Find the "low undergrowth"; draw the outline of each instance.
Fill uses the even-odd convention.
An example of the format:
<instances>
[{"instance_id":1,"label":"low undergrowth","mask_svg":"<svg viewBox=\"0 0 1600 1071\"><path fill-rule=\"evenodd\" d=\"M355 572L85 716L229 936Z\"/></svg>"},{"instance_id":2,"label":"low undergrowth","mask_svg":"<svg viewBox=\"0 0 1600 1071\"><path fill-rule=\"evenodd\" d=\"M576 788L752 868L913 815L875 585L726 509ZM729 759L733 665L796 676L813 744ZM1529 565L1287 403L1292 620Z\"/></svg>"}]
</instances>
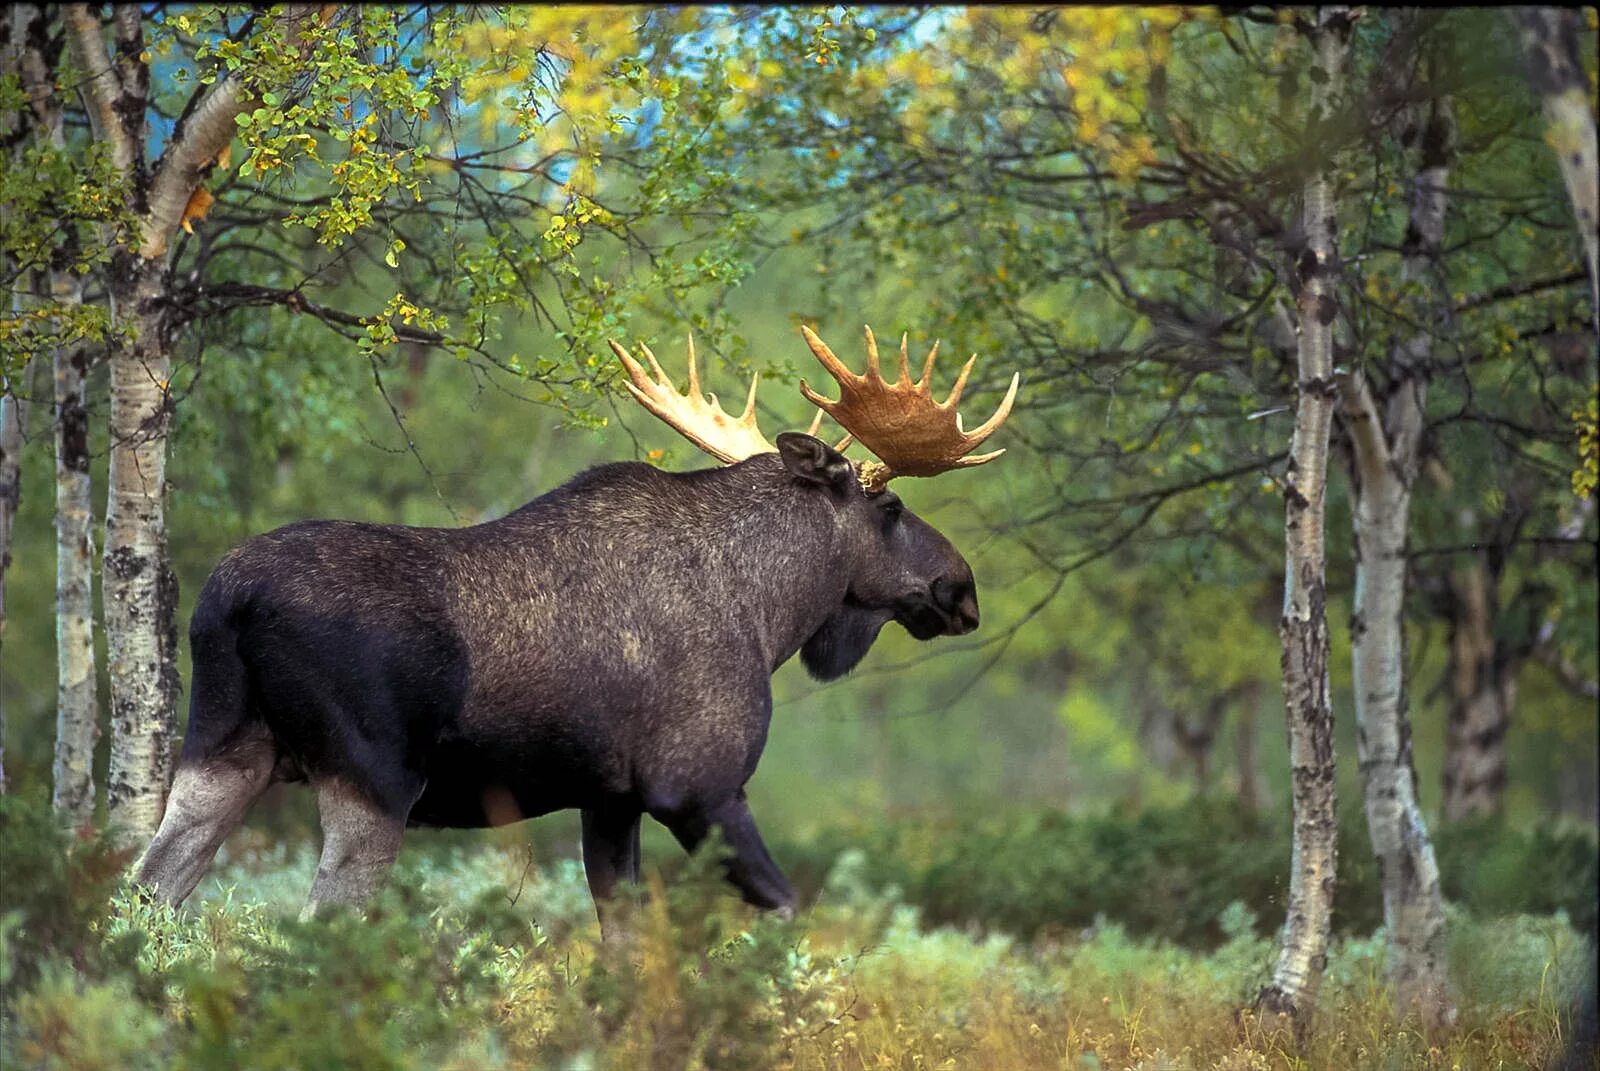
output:
<instances>
[{"instance_id":1,"label":"low undergrowth","mask_svg":"<svg viewBox=\"0 0 1600 1071\"><path fill-rule=\"evenodd\" d=\"M999 928L932 926L919 908L870 881L864 855L841 852L812 906L792 922L754 914L728 895L705 856L680 865L630 906L626 940L602 945L577 864L531 867L525 854L488 845L404 854L393 882L364 915L344 911L303 923L294 919L314 866L309 846L234 855L180 912L146 903L118 884L124 861L99 837L64 838L41 806L0 802L0 985L0 1064L8 1068L380 1069L441 1068L1076 1068L1545 1068L1560 1060L1572 1032L1571 1010L1594 966L1590 941L1563 916L1452 914L1452 967L1462 1011L1455 1031L1433 1039L1394 1019L1382 981L1382 933L1342 937L1333 948L1312 1039L1298 1051L1235 1010L1264 982L1274 951L1264 923L1240 900L1218 912L1217 940L1200 949L1135 934L1111 918L1019 938Z\"/></svg>"}]
</instances>

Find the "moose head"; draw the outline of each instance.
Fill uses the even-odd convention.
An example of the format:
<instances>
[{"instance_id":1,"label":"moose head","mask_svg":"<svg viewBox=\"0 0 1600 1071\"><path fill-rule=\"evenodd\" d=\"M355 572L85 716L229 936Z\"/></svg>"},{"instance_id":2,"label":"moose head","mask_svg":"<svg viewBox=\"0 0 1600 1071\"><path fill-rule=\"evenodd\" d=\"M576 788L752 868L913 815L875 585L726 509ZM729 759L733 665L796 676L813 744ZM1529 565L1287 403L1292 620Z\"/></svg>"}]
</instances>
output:
<instances>
[{"instance_id":1,"label":"moose head","mask_svg":"<svg viewBox=\"0 0 1600 1071\"><path fill-rule=\"evenodd\" d=\"M630 377L626 388L641 405L710 456L731 465L760 454L777 453L796 482L819 490L833 507L837 536L849 549L844 557L850 581L842 604L806 642L800 653L808 672L820 679L833 679L851 670L864 656L884 624L894 619L918 640L969 633L980 623L975 583L970 566L942 534L906 508L887 484L897 477L928 476L994 461L1004 450L972 454L1008 418L1021 380L1015 373L1003 401L991 418L967 433L957 407L977 357L969 358L942 404L932 397L932 375L940 344L933 343L917 381L911 378L907 336L901 336L898 378L888 382L881 373L877 341L869 326L864 328L868 363L865 374L854 374L808 326L801 330L809 348L840 388L840 398L831 401L801 380L800 393L818 409L807 433L781 433L773 445L756 422L757 379L752 379L744 411L736 418L723 411L714 394L702 397L693 339L688 341L688 388L679 393L647 345L639 347L650 372L618 342L609 343ZM816 437L825 413L848 432L834 447ZM853 463L842 452L857 441L877 458Z\"/></svg>"}]
</instances>

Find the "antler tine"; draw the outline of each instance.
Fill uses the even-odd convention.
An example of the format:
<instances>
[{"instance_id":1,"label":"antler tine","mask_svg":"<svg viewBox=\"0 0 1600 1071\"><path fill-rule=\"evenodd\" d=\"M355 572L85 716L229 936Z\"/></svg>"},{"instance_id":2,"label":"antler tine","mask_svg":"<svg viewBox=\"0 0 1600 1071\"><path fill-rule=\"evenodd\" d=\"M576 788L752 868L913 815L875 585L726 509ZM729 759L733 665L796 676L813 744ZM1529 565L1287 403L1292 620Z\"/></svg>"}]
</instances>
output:
<instances>
[{"instance_id":1,"label":"antler tine","mask_svg":"<svg viewBox=\"0 0 1600 1071\"><path fill-rule=\"evenodd\" d=\"M825 343L806 325L801 325L801 331L807 344L819 361L834 379L842 385L859 382L863 377L859 377L852 373Z\"/></svg>"},{"instance_id":2,"label":"antler tine","mask_svg":"<svg viewBox=\"0 0 1600 1071\"><path fill-rule=\"evenodd\" d=\"M1005 422L1010 413L1020 386L1020 373L1014 373L1007 392L996 412L986 421L972 432L964 434L972 447L978 446ZM986 455L980 460L987 460L1005 451L1001 450L991 455ZM958 413L957 425L960 430L961 422ZM982 462L979 460L970 460L974 464Z\"/></svg>"},{"instance_id":3,"label":"antler tine","mask_svg":"<svg viewBox=\"0 0 1600 1071\"><path fill-rule=\"evenodd\" d=\"M696 353L692 333L687 338L688 387L687 392L690 397L698 398L701 394L697 368Z\"/></svg>"},{"instance_id":4,"label":"antler tine","mask_svg":"<svg viewBox=\"0 0 1600 1071\"><path fill-rule=\"evenodd\" d=\"M931 394L931 373L935 363L941 342L937 338L930 350L925 362L921 377L917 385L922 394Z\"/></svg>"},{"instance_id":5,"label":"antler tine","mask_svg":"<svg viewBox=\"0 0 1600 1071\"><path fill-rule=\"evenodd\" d=\"M939 407L945 410L952 410L956 407L963 392L971 371L976 361L976 354L973 354L962 368L948 397Z\"/></svg>"},{"instance_id":6,"label":"antler tine","mask_svg":"<svg viewBox=\"0 0 1600 1071\"><path fill-rule=\"evenodd\" d=\"M640 349L647 359L658 383L664 386L670 386L670 381L651 350L647 345L641 342Z\"/></svg>"},{"instance_id":7,"label":"antler tine","mask_svg":"<svg viewBox=\"0 0 1600 1071\"><path fill-rule=\"evenodd\" d=\"M643 407L705 452L727 463L735 463L762 452L774 452L775 448L764 438L755 420L756 381L752 382L745 409L739 418L732 417L722 409L714 394L702 396L692 335L688 343L688 390L678 393L647 345L641 343L639 347L657 378L653 383L639 362L614 340L608 340L610 347L621 361L631 381L623 385Z\"/></svg>"},{"instance_id":8,"label":"antler tine","mask_svg":"<svg viewBox=\"0 0 1600 1071\"><path fill-rule=\"evenodd\" d=\"M955 468L971 467L992 461L1004 450L975 455L971 453L1008 419L1020 386L1020 374L1014 374L1008 390L997 411L973 432L966 432L957 408L976 362L976 354L963 365L947 398L941 403L932 397L932 370L940 347L937 341L930 349L919 381L911 382L908 334L901 338L899 377L892 384L882 378L875 335L866 327L867 368L866 375L853 375L809 328L802 329L808 345L840 387L840 396L835 402L820 395L802 381L801 390L805 397L834 419L878 457L857 465L861 485L870 492L881 490L890 480L900 476L931 476Z\"/></svg>"},{"instance_id":9,"label":"antler tine","mask_svg":"<svg viewBox=\"0 0 1600 1071\"><path fill-rule=\"evenodd\" d=\"M740 421L753 421L756 405L757 390L759 383L759 376L753 376L748 394L746 407L740 417Z\"/></svg>"}]
</instances>

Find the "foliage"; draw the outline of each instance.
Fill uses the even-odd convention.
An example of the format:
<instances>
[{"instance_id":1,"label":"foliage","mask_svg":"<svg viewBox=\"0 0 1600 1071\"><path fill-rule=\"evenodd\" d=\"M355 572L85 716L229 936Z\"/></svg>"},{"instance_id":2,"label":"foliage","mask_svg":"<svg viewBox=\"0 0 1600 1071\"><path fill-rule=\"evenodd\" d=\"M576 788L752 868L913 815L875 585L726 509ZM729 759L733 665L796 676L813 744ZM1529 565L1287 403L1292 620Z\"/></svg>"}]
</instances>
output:
<instances>
[{"instance_id":1,"label":"foliage","mask_svg":"<svg viewBox=\"0 0 1600 1071\"><path fill-rule=\"evenodd\" d=\"M5 942L6 1004L0 1023L0 1057L9 1065L49 1068L627 1068L1040 1067L1298 1068L1328 1066L1544 1066L1561 1051L1570 1008L1588 972L1594 947L1559 917L1452 915L1452 966L1464 997L1461 1029L1438 1041L1392 1025L1382 984L1382 937L1351 934L1333 946L1321 1007L1340 1024L1297 1054L1229 1014L1263 979L1273 950L1251 909L1236 901L1220 913L1220 941L1208 952L1138 936L1113 913L1080 929L1021 938L934 926L917 907L862 883L858 858L840 857L816 906L790 923L751 914L714 878L714 853L700 853L669 879L653 874L647 896L632 906L626 941L601 946L576 867L529 870L520 854L486 846L406 853L396 879L369 909L296 922L282 896L284 870L306 887L309 858L299 852L241 858L204 884L194 906L177 912L118 895L106 916L108 884L73 875L114 873L120 860L95 841L74 842L11 798L0 826L0 853L9 861L71 856L73 866L43 866L28 884L28 900L99 925L37 931L31 908L6 904L35 942Z\"/></svg>"},{"instance_id":2,"label":"foliage","mask_svg":"<svg viewBox=\"0 0 1600 1071\"><path fill-rule=\"evenodd\" d=\"M840 828L781 853L806 887L816 889L839 859L859 895L888 894L915 905L927 923L1006 932L1027 940L1068 933L1112 918L1133 934L1200 948L1217 948L1229 938L1228 909L1236 904L1249 911L1264 935L1283 918L1290 835L1285 823L1246 813L1224 801L1210 800L1178 807L1150 808L1131 814L1074 815L1056 811L953 818ZM1435 840L1446 899L1477 917L1563 913L1579 929L1593 935L1598 924L1594 890L1600 886L1600 850L1590 832L1518 831L1493 821L1440 827ZM1335 927L1343 934L1369 934L1382 923L1382 894L1360 809L1349 809L1341 821Z\"/></svg>"}]
</instances>

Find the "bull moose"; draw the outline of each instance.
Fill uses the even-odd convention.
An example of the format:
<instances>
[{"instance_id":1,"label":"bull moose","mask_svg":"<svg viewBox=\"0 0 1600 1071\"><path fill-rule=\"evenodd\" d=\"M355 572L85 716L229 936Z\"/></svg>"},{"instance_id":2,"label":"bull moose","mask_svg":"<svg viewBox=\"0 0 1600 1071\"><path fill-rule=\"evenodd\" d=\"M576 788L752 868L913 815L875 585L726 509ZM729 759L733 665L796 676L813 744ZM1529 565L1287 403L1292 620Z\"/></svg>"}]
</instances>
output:
<instances>
[{"instance_id":1,"label":"bull moose","mask_svg":"<svg viewBox=\"0 0 1600 1071\"><path fill-rule=\"evenodd\" d=\"M641 816L650 814L691 851L717 827L729 850L724 873L752 905L791 911L795 895L759 836L743 791L763 750L771 714L770 675L797 652L813 677L833 680L855 667L891 619L922 641L978 627L976 588L969 564L939 532L904 508L888 481L985 463L1004 451L972 455L1011 412L1018 376L991 420L966 433L956 407L976 357L968 361L943 404L930 391L937 342L913 383L902 338L898 380L884 380L871 328L866 329L867 373L854 375L809 328L803 338L841 390L836 402L799 385L820 411L808 434L784 433L771 445L755 425L755 384L738 419L701 393L690 339L687 392L678 392L646 346L640 349L654 376L614 341L636 401L727 467L669 474L637 461L597 466L502 518L470 527L443 529L318 520L293 523L245 542L223 558L203 587L190 626L193 672L188 726L162 824L136 868L136 880L174 904L187 898L252 803L275 781L308 781L316 788L324 843L307 907L367 899L393 866L407 824L474 829L579 807L586 878L602 920L618 879L639 879ZM814 436L825 411L850 434L833 447ZM878 458L855 464L841 452L853 437Z\"/></svg>"}]
</instances>

